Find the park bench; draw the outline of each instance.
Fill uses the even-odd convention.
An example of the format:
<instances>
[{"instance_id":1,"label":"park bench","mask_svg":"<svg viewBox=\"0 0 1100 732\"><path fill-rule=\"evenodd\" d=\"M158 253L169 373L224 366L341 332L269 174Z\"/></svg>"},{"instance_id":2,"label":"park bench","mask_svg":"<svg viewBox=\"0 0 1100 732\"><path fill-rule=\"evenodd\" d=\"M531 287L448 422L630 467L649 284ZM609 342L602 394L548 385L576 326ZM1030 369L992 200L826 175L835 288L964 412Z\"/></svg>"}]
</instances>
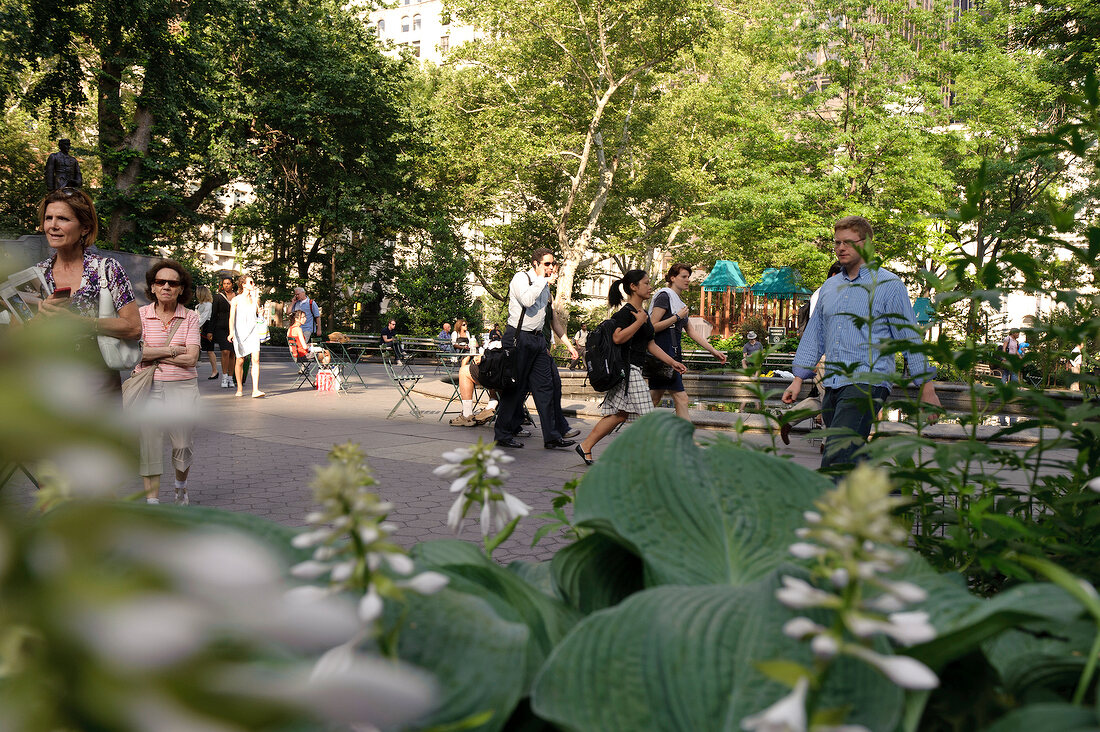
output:
<instances>
[{"instance_id":1,"label":"park bench","mask_svg":"<svg viewBox=\"0 0 1100 732\"><path fill-rule=\"evenodd\" d=\"M1001 379L1002 377L1002 371L999 369L995 369L986 363L976 363L974 369L974 375L976 379L982 379L987 377Z\"/></svg>"}]
</instances>

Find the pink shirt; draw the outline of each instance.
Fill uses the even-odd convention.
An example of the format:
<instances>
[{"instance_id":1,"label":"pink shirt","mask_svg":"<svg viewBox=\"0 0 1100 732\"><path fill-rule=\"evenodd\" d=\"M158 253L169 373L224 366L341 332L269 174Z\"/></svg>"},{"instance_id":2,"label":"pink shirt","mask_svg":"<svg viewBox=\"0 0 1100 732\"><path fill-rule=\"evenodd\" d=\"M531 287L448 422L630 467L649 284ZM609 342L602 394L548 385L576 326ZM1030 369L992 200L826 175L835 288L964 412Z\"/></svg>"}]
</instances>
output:
<instances>
[{"instance_id":1,"label":"pink shirt","mask_svg":"<svg viewBox=\"0 0 1100 732\"><path fill-rule=\"evenodd\" d=\"M200 345L199 324L199 317L197 313L178 304L172 320L166 328L155 312L155 304L150 304L139 308L143 334L142 338L144 345L152 347L162 347L169 345L183 347ZM185 368L172 364L161 362L154 379L158 381L179 381L197 378L197 367ZM174 334L170 344L166 342L168 332L178 319L183 320ZM141 363L135 368L135 372L150 368L152 364Z\"/></svg>"}]
</instances>

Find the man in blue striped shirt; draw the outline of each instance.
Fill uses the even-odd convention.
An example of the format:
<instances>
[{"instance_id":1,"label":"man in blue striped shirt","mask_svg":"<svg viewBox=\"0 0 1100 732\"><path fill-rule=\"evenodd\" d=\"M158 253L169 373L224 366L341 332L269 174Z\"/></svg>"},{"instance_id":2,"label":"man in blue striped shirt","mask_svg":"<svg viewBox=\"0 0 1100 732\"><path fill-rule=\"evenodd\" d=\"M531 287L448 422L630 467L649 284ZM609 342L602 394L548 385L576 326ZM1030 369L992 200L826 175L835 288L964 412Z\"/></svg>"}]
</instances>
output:
<instances>
[{"instance_id":1,"label":"man in blue striped shirt","mask_svg":"<svg viewBox=\"0 0 1100 732\"><path fill-rule=\"evenodd\" d=\"M834 252L844 271L822 284L817 304L804 332L793 362L794 379L781 398L788 405L797 399L804 379L813 379L815 364L825 355L825 371L822 416L826 427L849 429L853 436L836 435L828 438L820 467L852 463L854 454L866 441L874 418L891 390L886 376L895 372L894 354L880 352L883 343L892 340L907 340L918 345L922 339L906 287L896 275L884 269L868 267L858 248L873 239L873 230L866 218L848 215L834 224ZM934 388L935 370L922 353L906 353L909 369L915 383L921 387L920 397L923 402L938 407L940 402Z\"/></svg>"}]
</instances>

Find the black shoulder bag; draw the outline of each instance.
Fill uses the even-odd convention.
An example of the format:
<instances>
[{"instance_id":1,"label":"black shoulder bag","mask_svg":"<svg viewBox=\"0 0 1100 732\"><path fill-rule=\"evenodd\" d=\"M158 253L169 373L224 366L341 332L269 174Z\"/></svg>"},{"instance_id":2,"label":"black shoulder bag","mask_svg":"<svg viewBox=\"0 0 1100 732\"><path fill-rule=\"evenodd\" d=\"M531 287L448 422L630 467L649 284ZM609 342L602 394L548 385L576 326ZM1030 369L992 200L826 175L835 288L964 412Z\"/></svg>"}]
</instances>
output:
<instances>
[{"instance_id":1,"label":"black shoulder bag","mask_svg":"<svg viewBox=\"0 0 1100 732\"><path fill-rule=\"evenodd\" d=\"M517 349L518 335L522 328L526 308L522 308L520 317L511 344L502 343L500 348L488 349L484 352L478 365L478 382L483 387L500 391L510 391L516 387L517 377L515 361ZM533 283L528 274L529 284ZM511 294L509 290L509 299Z\"/></svg>"}]
</instances>

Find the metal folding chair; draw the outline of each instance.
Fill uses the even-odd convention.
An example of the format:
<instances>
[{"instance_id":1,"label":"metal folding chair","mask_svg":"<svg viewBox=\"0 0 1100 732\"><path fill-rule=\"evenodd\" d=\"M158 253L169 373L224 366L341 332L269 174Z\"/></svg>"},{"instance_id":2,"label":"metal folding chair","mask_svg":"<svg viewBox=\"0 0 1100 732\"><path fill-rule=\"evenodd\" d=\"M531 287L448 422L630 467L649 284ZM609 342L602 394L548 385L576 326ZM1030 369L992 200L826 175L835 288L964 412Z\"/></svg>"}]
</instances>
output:
<instances>
[{"instance_id":1,"label":"metal folding chair","mask_svg":"<svg viewBox=\"0 0 1100 732\"><path fill-rule=\"evenodd\" d=\"M315 380L313 374L313 370L315 367L315 358L305 357L296 357L295 360L298 366L298 381L294 390L300 390L307 382L313 389L315 386Z\"/></svg>"},{"instance_id":2,"label":"metal folding chair","mask_svg":"<svg viewBox=\"0 0 1100 732\"><path fill-rule=\"evenodd\" d=\"M399 391L401 395L398 401L390 411L386 418L391 418L396 410L400 407L403 402L408 405L414 416L418 419L422 418L422 413L413 400L411 393L423 376L416 373L407 365L403 366L396 366L392 350L384 347L381 351L383 363L388 379Z\"/></svg>"}]
</instances>

